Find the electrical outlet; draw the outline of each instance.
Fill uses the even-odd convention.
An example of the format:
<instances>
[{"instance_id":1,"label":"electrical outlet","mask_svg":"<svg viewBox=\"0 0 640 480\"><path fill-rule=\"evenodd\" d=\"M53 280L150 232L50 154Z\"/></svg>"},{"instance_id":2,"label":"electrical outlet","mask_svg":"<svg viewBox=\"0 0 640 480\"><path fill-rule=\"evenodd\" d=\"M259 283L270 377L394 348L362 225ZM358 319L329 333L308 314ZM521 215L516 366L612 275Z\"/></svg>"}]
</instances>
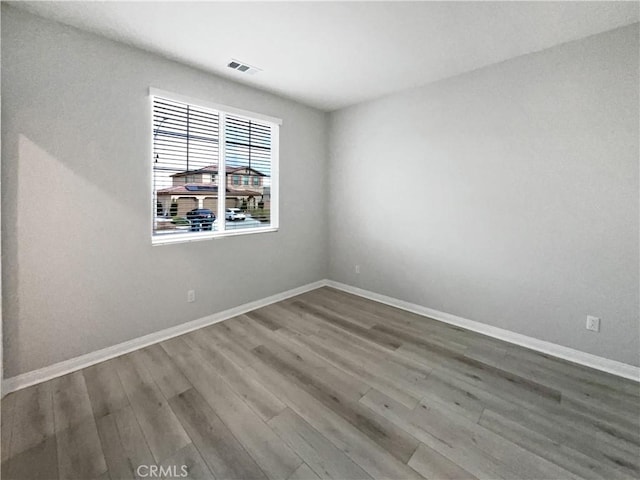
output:
<instances>
[{"instance_id":1,"label":"electrical outlet","mask_svg":"<svg viewBox=\"0 0 640 480\"><path fill-rule=\"evenodd\" d=\"M600 318L593 316L588 315L587 317L586 324L586 329L592 331L599 332L600 328Z\"/></svg>"},{"instance_id":2,"label":"electrical outlet","mask_svg":"<svg viewBox=\"0 0 640 480\"><path fill-rule=\"evenodd\" d=\"M354 270L356 274L360 274L360 267L359 265L355 265L354 268Z\"/></svg>"},{"instance_id":3,"label":"electrical outlet","mask_svg":"<svg viewBox=\"0 0 640 480\"><path fill-rule=\"evenodd\" d=\"M195 302L195 290L189 290L187 293L187 302L191 303L194 302Z\"/></svg>"}]
</instances>

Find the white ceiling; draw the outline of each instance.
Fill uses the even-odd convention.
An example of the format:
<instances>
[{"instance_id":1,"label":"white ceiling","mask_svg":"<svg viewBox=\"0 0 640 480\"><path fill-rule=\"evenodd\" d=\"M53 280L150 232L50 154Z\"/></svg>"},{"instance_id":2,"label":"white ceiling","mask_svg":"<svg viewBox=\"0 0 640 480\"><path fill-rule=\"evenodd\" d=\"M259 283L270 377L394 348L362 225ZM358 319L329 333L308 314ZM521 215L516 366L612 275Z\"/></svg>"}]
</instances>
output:
<instances>
[{"instance_id":1,"label":"white ceiling","mask_svg":"<svg viewBox=\"0 0 640 480\"><path fill-rule=\"evenodd\" d=\"M228 78L285 96L318 108L330 111L407 88L449 77L508 59L639 21L639 4L635 2L269 2L84 2L10 2L13 6L156 53ZM251 77L225 67L232 57L264 70Z\"/></svg>"}]
</instances>

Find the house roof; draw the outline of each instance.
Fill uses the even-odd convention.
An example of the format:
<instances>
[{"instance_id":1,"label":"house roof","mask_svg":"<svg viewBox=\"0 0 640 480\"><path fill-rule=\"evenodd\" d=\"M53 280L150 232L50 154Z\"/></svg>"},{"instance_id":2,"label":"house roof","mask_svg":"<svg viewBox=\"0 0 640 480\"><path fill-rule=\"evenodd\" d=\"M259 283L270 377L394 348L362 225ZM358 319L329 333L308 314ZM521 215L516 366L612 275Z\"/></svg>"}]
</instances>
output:
<instances>
[{"instance_id":1,"label":"house roof","mask_svg":"<svg viewBox=\"0 0 640 480\"><path fill-rule=\"evenodd\" d=\"M202 173L218 173L218 164L213 164L199 169L181 172L171 175L173 177L178 177L195 174ZM249 167L244 166L238 167L229 166L227 165L225 169L227 174L233 173L237 172L241 170L249 170L259 176L268 176L263 173L259 171Z\"/></svg>"},{"instance_id":2,"label":"house roof","mask_svg":"<svg viewBox=\"0 0 640 480\"><path fill-rule=\"evenodd\" d=\"M158 190L156 194L166 194L177 195L181 194L196 195L209 195L218 193L218 187L207 183L190 183L188 184L171 187ZM227 196L261 196L264 194L255 190L245 189L237 189L227 188L226 190Z\"/></svg>"}]
</instances>

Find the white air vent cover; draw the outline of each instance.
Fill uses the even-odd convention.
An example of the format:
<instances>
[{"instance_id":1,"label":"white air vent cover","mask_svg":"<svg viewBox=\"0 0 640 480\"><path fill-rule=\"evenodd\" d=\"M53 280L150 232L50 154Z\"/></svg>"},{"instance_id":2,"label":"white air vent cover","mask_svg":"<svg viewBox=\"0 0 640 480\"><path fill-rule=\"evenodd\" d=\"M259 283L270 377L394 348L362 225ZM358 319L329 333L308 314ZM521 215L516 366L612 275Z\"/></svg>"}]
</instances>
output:
<instances>
[{"instance_id":1,"label":"white air vent cover","mask_svg":"<svg viewBox=\"0 0 640 480\"><path fill-rule=\"evenodd\" d=\"M256 67L249 65L244 62L239 61L234 59L232 59L227 66L242 73L253 75L263 70Z\"/></svg>"}]
</instances>

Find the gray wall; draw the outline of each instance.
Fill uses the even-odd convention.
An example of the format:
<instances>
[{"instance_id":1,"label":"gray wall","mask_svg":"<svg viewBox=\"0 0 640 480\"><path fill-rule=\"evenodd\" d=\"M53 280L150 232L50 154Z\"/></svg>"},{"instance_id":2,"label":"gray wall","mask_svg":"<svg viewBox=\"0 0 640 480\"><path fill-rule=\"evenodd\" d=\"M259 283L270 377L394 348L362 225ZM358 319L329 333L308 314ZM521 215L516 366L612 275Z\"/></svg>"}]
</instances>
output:
<instances>
[{"instance_id":1,"label":"gray wall","mask_svg":"<svg viewBox=\"0 0 640 480\"><path fill-rule=\"evenodd\" d=\"M330 116L329 239L330 278L400 299L634 365L639 365L639 261L638 24L522 57L441 82L336 112ZM587 313L602 317L600 334L584 330ZM354 264L362 266L360 275L354 274Z\"/></svg>"},{"instance_id":2,"label":"gray wall","mask_svg":"<svg viewBox=\"0 0 640 480\"><path fill-rule=\"evenodd\" d=\"M197 70L3 6L2 11L2 234L5 359L5 377L10 377L327 277L326 207L326 114L299 104L206 74ZM280 232L182 244L151 247L150 234L150 110L147 92L150 86L282 118L281 139L281 225ZM187 289L196 289L197 303L186 303Z\"/></svg>"}]
</instances>

